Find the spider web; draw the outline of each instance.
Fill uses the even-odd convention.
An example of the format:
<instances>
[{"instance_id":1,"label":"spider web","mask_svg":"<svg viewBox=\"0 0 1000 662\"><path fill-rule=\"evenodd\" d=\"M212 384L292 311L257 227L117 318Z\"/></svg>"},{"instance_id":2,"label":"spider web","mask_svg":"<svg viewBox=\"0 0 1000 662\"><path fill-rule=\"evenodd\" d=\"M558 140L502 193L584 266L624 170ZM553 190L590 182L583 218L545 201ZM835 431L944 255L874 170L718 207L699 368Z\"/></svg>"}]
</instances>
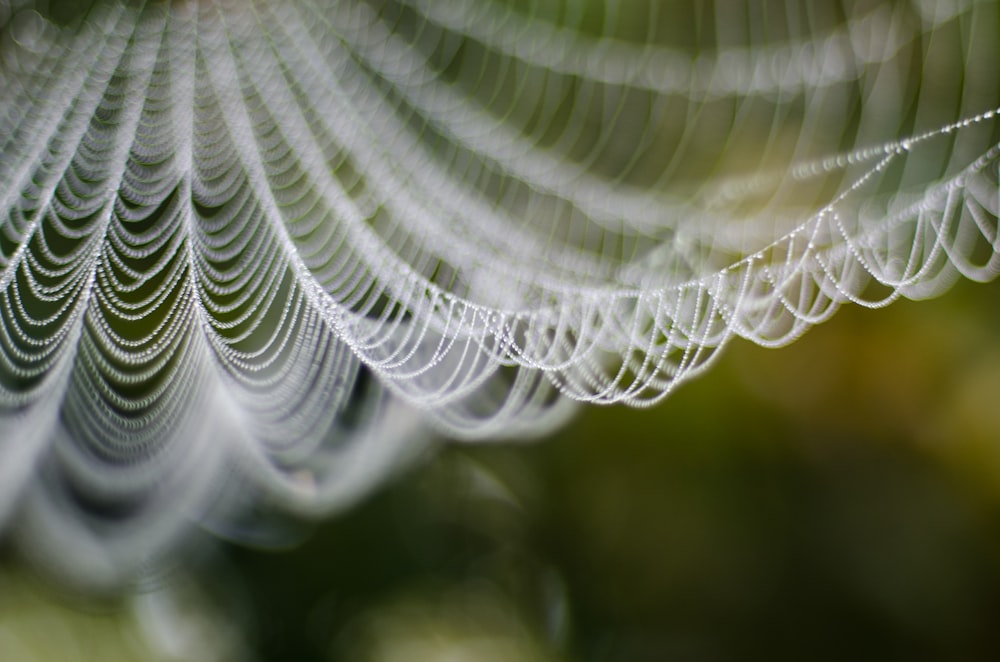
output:
<instances>
[{"instance_id":1,"label":"spider web","mask_svg":"<svg viewBox=\"0 0 1000 662\"><path fill-rule=\"evenodd\" d=\"M998 7L992 2L885 2L501 0L181 1L0 4L0 497L0 517L35 558L76 578L113 584L178 544L193 519L224 537L256 537L241 515L259 505L315 515L346 506L425 447L422 420L460 439L539 434L564 421L575 400L648 406L700 371L736 336L769 346L786 345L848 301L870 306L940 294L959 277L990 280L1000 267L998 229Z\"/></svg>"}]
</instances>

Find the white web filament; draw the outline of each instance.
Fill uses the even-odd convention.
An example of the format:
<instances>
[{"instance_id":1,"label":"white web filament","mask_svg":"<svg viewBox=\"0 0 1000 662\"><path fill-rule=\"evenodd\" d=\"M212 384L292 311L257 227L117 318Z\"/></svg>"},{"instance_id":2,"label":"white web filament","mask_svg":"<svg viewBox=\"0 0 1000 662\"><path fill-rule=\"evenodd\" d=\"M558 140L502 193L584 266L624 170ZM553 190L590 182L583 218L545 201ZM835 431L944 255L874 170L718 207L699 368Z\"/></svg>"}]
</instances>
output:
<instances>
[{"instance_id":1,"label":"white web filament","mask_svg":"<svg viewBox=\"0 0 1000 662\"><path fill-rule=\"evenodd\" d=\"M609 0L307 0L93 2L66 16L0 1L0 519L43 563L98 584L120 582L179 542L192 520L225 536L254 537L236 522L249 503L317 515L345 506L424 446L420 420L461 439L536 434L563 420L572 401L649 405L701 370L736 336L769 346L786 345L848 301L871 306L940 294L960 276L985 281L998 274L999 12L995 3L905 1L620 3Z\"/></svg>"}]
</instances>

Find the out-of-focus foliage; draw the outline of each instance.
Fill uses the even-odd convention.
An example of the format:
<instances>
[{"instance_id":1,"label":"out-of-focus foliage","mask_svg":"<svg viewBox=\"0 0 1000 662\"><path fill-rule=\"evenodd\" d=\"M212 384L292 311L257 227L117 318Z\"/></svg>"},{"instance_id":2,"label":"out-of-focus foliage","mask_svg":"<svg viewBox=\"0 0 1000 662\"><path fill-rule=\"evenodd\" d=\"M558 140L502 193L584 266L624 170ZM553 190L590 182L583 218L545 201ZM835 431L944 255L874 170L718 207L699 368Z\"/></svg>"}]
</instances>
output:
<instances>
[{"instance_id":1,"label":"out-of-focus foliage","mask_svg":"<svg viewBox=\"0 0 1000 662\"><path fill-rule=\"evenodd\" d=\"M248 659L244 632L239 631L233 614L222 611L203 590L188 582L175 581L157 591L136 595L126 599L102 603L77 601L73 596L61 595L33 582L27 575L5 568L0 573L0 660L19 662L237 662Z\"/></svg>"}]
</instances>

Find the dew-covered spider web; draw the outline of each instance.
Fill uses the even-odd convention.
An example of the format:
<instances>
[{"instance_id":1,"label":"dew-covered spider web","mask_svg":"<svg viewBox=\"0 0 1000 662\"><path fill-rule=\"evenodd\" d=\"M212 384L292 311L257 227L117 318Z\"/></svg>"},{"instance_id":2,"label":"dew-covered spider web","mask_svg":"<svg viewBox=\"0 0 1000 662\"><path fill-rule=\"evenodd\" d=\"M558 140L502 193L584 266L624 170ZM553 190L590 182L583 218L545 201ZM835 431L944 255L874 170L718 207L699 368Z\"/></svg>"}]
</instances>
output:
<instances>
[{"instance_id":1,"label":"dew-covered spider web","mask_svg":"<svg viewBox=\"0 0 1000 662\"><path fill-rule=\"evenodd\" d=\"M850 301L869 306L938 295L961 277L985 281L997 275L1000 141L1000 8L994 2L913 0L228 0L0 2L0 522L41 563L97 585L126 580L177 545L193 520L223 536L254 538L253 504L312 515L346 506L425 445L424 421L456 438L534 435L563 421L573 401L651 405L705 368L734 337L769 346L785 345Z\"/></svg>"}]
</instances>

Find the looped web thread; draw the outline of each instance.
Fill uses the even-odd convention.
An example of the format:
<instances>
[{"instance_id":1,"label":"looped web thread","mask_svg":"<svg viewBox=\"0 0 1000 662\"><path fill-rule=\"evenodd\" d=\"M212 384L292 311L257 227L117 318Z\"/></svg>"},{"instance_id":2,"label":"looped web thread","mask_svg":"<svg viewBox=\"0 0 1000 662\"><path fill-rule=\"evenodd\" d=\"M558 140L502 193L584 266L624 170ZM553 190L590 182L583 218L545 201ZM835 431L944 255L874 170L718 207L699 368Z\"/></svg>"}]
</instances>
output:
<instances>
[{"instance_id":1,"label":"looped web thread","mask_svg":"<svg viewBox=\"0 0 1000 662\"><path fill-rule=\"evenodd\" d=\"M348 505L426 447L422 421L464 439L540 434L563 421L576 401L648 406L705 368L734 336L772 347L787 344L849 302L873 307L940 294L960 277L986 281L999 272L1000 88L996 79L998 9L994 3L691 2L688 6L584 0L363 0L95 2L66 23L19 2L0 12L0 516L37 560L75 579L106 586L130 577L181 543L192 519L219 535L262 542L267 536L248 514L262 508L319 515Z\"/></svg>"}]
</instances>

